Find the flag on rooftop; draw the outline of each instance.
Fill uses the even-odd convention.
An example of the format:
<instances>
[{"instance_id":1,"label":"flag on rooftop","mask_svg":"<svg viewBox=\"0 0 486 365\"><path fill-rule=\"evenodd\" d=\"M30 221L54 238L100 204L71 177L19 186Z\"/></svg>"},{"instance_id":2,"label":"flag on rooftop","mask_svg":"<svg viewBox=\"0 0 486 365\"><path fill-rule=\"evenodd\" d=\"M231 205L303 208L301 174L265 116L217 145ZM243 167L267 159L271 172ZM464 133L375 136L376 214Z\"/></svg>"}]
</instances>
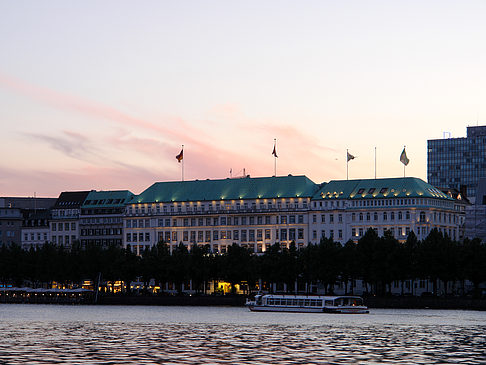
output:
<instances>
[{"instance_id":1,"label":"flag on rooftop","mask_svg":"<svg viewBox=\"0 0 486 365\"><path fill-rule=\"evenodd\" d=\"M347 162L349 162L351 160L355 159L355 156L351 154L348 152L347 153Z\"/></svg>"},{"instance_id":2,"label":"flag on rooftop","mask_svg":"<svg viewBox=\"0 0 486 365\"><path fill-rule=\"evenodd\" d=\"M181 149L181 151L177 156L176 154L176 158L180 164L181 160L183 160L183 149Z\"/></svg>"},{"instance_id":3,"label":"flag on rooftop","mask_svg":"<svg viewBox=\"0 0 486 365\"><path fill-rule=\"evenodd\" d=\"M404 148L400 156L400 161L406 166L408 165L410 161L409 160L407 157L405 147Z\"/></svg>"},{"instance_id":4,"label":"flag on rooftop","mask_svg":"<svg viewBox=\"0 0 486 365\"><path fill-rule=\"evenodd\" d=\"M278 156L276 150L276 144L274 144L274 146L272 154L274 156L277 158L278 158Z\"/></svg>"}]
</instances>

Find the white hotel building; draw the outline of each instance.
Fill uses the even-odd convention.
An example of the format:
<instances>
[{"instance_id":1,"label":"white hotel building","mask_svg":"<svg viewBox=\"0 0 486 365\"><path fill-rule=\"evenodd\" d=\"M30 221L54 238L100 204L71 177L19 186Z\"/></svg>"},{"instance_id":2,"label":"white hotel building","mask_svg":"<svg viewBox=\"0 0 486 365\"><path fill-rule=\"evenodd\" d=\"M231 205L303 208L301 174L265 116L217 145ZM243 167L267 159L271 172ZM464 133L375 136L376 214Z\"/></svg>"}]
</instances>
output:
<instances>
[{"instance_id":1,"label":"white hotel building","mask_svg":"<svg viewBox=\"0 0 486 365\"><path fill-rule=\"evenodd\" d=\"M337 241L343 243L350 239L357 241L369 228L377 229L379 236L389 229L398 240L404 241L411 230L421 239L425 238L432 228L436 228L455 239L462 239L464 225L465 205L461 198L456 199L418 178L365 179L361 180L335 180L328 183L316 184L306 177L289 175L284 177L273 177L186 181L180 182L158 182L131 200L125 208L123 244L138 253L162 240L173 248L181 242L188 246L194 244L209 244L213 252L225 252L229 244L236 243L257 253L265 251L268 246L278 242L287 247L293 241L298 248L310 243L318 243L322 236L332 237Z\"/></svg>"}]
</instances>

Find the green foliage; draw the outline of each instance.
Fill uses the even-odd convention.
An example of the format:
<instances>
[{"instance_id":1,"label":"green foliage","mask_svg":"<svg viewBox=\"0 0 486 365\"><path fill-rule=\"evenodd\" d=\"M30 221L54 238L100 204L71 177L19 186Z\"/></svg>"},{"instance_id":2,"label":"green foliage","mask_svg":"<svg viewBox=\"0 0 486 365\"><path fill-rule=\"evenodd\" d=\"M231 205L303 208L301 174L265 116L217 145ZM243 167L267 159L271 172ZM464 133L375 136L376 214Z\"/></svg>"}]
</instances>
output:
<instances>
[{"instance_id":1,"label":"green foliage","mask_svg":"<svg viewBox=\"0 0 486 365\"><path fill-rule=\"evenodd\" d=\"M277 243L267 248L263 254L257 255L236 244L231 245L225 254L212 254L209 246L194 245L189 248L181 243L170 252L169 246L162 242L139 255L114 245L105 249L96 245L82 247L76 241L70 250L47 243L39 249L26 251L15 245L0 246L0 283L21 286L26 280L34 286L48 285L53 281L68 284L91 280L96 282L100 274L103 282L144 280L146 286L152 278L163 289L166 283L175 283L178 290L182 290L182 284L192 280L193 290L204 292L206 283L212 280L229 282L234 290L236 284L247 283L251 291L260 280L270 288L272 283L286 284L287 291L293 292L296 283L305 284L322 283L327 293L332 293L336 282L343 282L347 293L354 290L347 285L357 279L363 279L370 293L381 295L390 292L392 282L413 279L426 279L432 281L436 293L438 280L443 282L471 280L479 296L479 285L486 280L486 245L478 240L455 241L433 229L427 238L420 242L412 231L404 243L400 243L387 231L381 238L370 228L357 243L350 241L343 245L328 238L323 238L318 245L310 244L298 250L293 242L288 248Z\"/></svg>"}]
</instances>

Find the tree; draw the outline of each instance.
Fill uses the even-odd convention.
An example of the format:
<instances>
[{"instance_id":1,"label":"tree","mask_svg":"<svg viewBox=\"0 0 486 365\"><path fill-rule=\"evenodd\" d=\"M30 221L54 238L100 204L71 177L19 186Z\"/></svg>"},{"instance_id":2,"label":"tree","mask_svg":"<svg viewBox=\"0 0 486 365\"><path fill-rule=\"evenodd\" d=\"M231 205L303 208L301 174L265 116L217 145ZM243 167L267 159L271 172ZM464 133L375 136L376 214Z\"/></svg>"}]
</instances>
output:
<instances>
[{"instance_id":1,"label":"tree","mask_svg":"<svg viewBox=\"0 0 486 365\"><path fill-rule=\"evenodd\" d=\"M317 253L317 257L319 261L319 267L317 273L317 278L323 283L326 294L333 294L333 288L338 279L341 268L341 264L340 260L342 257L340 254L341 245L330 238L323 237L318 246Z\"/></svg>"}]
</instances>

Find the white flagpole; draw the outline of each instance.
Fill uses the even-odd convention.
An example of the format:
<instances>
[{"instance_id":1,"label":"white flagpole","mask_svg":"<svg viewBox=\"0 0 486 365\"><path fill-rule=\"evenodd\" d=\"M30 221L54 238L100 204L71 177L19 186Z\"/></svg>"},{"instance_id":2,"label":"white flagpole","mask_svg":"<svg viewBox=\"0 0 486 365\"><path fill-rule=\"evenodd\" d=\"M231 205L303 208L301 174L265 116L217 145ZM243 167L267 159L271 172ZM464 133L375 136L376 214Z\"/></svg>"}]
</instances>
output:
<instances>
[{"instance_id":1,"label":"white flagpole","mask_svg":"<svg viewBox=\"0 0 486 365\"><path fill-rule=\"evenodd\" d=\"M277 157L276 148L276 138L274 138L274 153L275 151L274 156L274 174L275 178L277 175L276 171L277 165L277 159L276 155Z\"/></svg>"},{"instance_id":2,"label":"white flagpole","mask_svg":"<svg viewBox=\"0 0 486 365\"><path fill-rule=\"evenodd\" d=\"M182 145L182 163L181 170L182 168L181 176L183 182L184 180L184 152L183 154L184 145Z\"/></svg>"},{"instance_id":3,"label":"white flagpole","mask_svg":"<svg viewBox=\"0 0 486 365\"><path fill-rule=\"evenodd\" d=\"M405 179L406 175L405 171L406 165L404 164L403 163L404 167L404 177ZM404 144L404 152L406 147Z\"/></svg>"},{"instance_id":4,"label":"white flagpole","mask_svg":"<svg viewBox=\"0 0 486 365\"><path fill-rule=\"evenodd\" d=\"M374 158L375 165L374 163L375 170L374 168L375 172L374 177L376 181L377 176L376 171L377 164L376 166L376 162L377 152L376 145L374 149L375 155L374 153L375 160Z\"/></svg>"},{"instance_id":5,"label":"white flagpole","mask_svg":"<svg viewBox=\"0 0 486 365\"><path fill-rule=\"evenodd\" d=\"M346 153L346 180L348 180L348 171L349 157L348 159L349 153L347 148Z\"/></svg>"}]
</instances>

